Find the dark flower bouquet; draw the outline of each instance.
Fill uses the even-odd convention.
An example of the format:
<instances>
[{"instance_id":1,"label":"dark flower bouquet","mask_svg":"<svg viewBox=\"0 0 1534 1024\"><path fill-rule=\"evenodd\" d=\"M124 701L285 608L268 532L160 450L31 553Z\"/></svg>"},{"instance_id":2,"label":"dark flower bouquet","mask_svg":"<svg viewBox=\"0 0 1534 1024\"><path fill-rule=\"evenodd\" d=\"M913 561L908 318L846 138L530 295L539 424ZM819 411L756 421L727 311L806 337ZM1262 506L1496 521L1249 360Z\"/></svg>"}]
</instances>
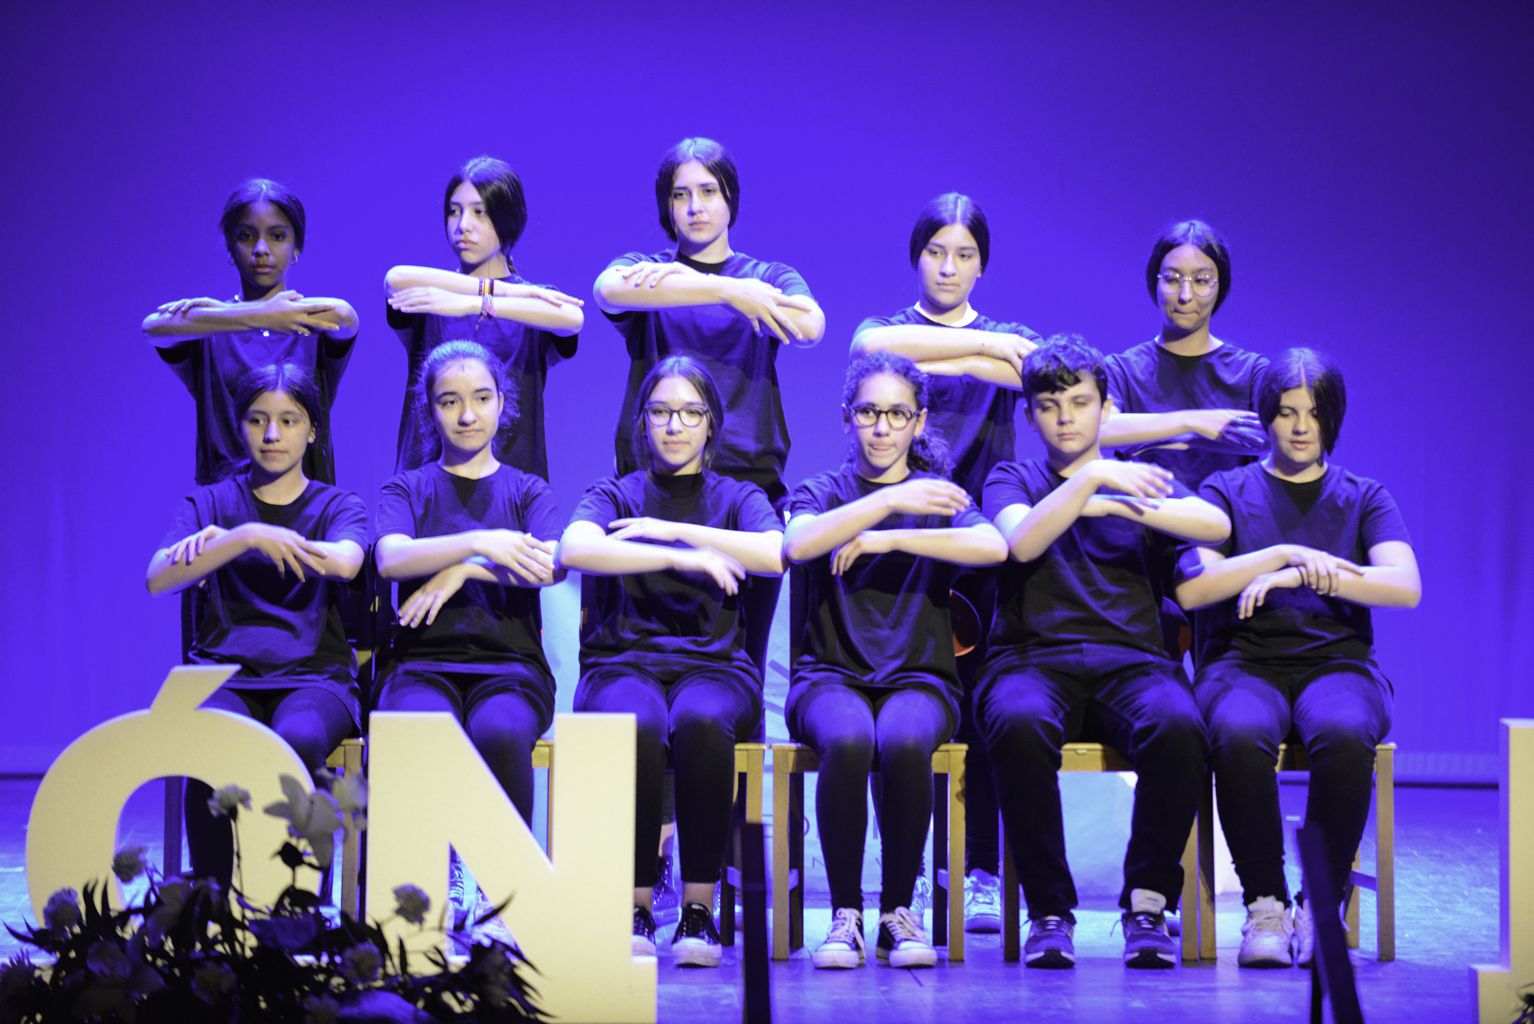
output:
<instances>
[{"instance_id":1,"label":"dark flower bouquet","mask_svg":"<svg viewBox=\"0 0 1534 1024\"><path fill-rule=\"evenodd\" d=\"M276 854L292 872L292 881L271 908L250 904L239 890L238 812L251 807L250 792L233 785L216 792L209 807L235 825L236 883L227 896L213 879L163 878L146 863L144 846L126 847L113 860L112 871L124 884L145 874L148 887L139 905L117 910L109 904L110 885L94 883L53 893L46 905L41 925L7 931L46 957L38 963L22 952L0 968L0 1024L63 1021L175 1022L271 1021L316 1024L347 1021L535 1021L543 1019L520 969L531 966L515 946L484 936L470 946L467 962L454 962L433 951L411 963L402 940L391 950L379 924L326 916L317 893L299 885L300 868L319 875L331 858L337 828L365 828L366 783L359 778L325 776L312 794L290 776L283 776L284 798L264 811L288 821L290 838ZM424 929L431 901L419 887L396 887L394 917ZM480 917L485 922L505 908L504 904Z\"/></svg>"}]
</instances>

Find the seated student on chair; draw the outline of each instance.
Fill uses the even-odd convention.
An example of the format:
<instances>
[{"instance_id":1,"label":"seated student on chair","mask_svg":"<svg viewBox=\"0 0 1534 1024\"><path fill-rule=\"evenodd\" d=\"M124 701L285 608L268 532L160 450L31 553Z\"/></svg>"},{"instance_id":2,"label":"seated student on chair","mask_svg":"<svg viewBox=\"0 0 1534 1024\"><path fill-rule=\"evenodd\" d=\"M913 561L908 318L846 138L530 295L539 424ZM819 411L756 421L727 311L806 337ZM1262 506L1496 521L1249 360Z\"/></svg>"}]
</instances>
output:
<instances>
[{"instance_id":1,"label":"seated student on chair","mask_svg":"<svg viewBox=\"0 0 1534 1024\"><path fill-rule=\"evenodd\" d=\"M234 402L249 458L246 468L222 481L196 489L179 507L170 531L148 567L146 585L154 595L200 585L205 590L188 657L192 663L238 665L240 670L203 705L251 717L270 726L293 748L313 775L320 772L332 750L360 727L355 658L342 631L341 607L346 587L362 567L367 540L366 507L354 493L309 479L302 468L308 448L325 428L322 395L309 376L291 363L250 370L235 388ZM233 838L228 822L213 817L210 786L190 779L185 793L185 820L193 874L217 879L227 891L233 867Z\"/></svg>"},{"instance_id":2,"label":"seated student on chair","mask_svg":"<svg viewBox=\"0 0 1534 1024\"><path fill-rule=\"evenodd\" d=\"M936 953L910 905L932 811L932 754L957 729L963 689L955 664L949 608L950 588L960 566L996 565L1006 558L1006 545L961 487L945 478L949 468L945 444L927 431L929 378L904 356L878 352L857 358L848 370L842 411L843 429L854 437L850 457L840 469L805 480L791 493L784 548L805 608L804 636L796 637L786 714L791 736L813 748L819 761L816 812L831 892L833 922L825 940L811 955L816 968L851 968L864 963L861 879L869 775L877 755L882 781L883 875L876 957L896 967L931 967Z\"/></svg>"},{"instance_id":3,"label":"seated student on chair","mask_svg":"<svg viewBox=\"0 0 1534 1024\"><path fill-rule=\"evenodd\" d=\"M1078 901L1065 851L1058 778L1063 744L1077 738L1085 720L1101 727L1107 741L1129 758L1139 776L1120 901L1128 967L1172 967L1177 957L1163 915L1175 909L1182 882L1180 860L1205 780L1206 743L1201 719L1182 667L1167 658L1157 614L1180 541L1219 542L1230 530L1224 513L1192 495L1159 466L1102 458L1098 432L1111 415L1101 354L1075 339L1052 339L1024 359L1025 415L1044 443L1045 460L999 464L986 482L984 506L1009 545L1012 558L1003 568L989 651L976 695L976 720L993 759L1006 839L1019 872L1031 921L1023 958L1030 967L1067 968L1074 965L1073 910Z\"/></svg>"},{"instance_id":4,"label":"seated student on chair","mask_svg":"<svg viewBox=\"0 0 1534 1024\"><path fill-rule=\"evenodd\" d=\"M1195 693L1209 729L1220 817L1242 886L1247 915L1238 961L1243 966L1283 966L1311 960L1314 916L1302 897L1291 917L1276 774L1277 748L1291 733L1305 748L1311 765L1306 820L1324 833L1333 891L1342 893L1367 820L1375 750L1389 730L1394 691L1375 661L1370 607L1415 607L1421 592L1417 562L1402 516L1387 489L1332 462L1347 405L1342 372L1329 358L1303 347L1282 353L1259 378L1258 409L1272 446L1262 462L1211 475L1200 494L1228 514L1234 526L1227 542L1185 550L1176 594L1184 608L1200 608Z\"/></svg>"},{"instance_id":5,"label":"seated student on chair","mask_svg":"<svg viewBox=\"0 0 1534 1024\"><path fill-rule=\"evenodd\" d=\"M515 394L500 360L476 342L453 341L437 346L423 359L415 387L415 410L426 449L422 466L398 474L383 485L376 516L376 562L381 578L400 581L398 620L374 703L384 711L444 711L453 714L525 820L532 815L534 795L532 749L554 717L554 681L541 646L537 589L557 581L553 555L561 521L551 487L537 476L501 463L494 452L498 436L516 421ZM469 923L468 907L455 906L455 931Z\"/></svg>"},{"instance_id":6,"label":"seated student on chair","mask_svg":"<svg viewBox=\"0 0 1534 1024\"><path fill-rule=\"evenodd\" d=\"M627 426L640 470L597 482L587 489L559 543L559 565L597 576L582 628L581 676L574 703L576 711L632 713L637 719L633 950L637 956L656 953L651 908L667 752L675 775L676 813L684 907L670 946L677 965L713 967L721 961L720 939L711 908L730 832L735 744L755 737L762 711L762 678L745 645L743 583L748 575L781 576L782 523L760 487L714 472L710 467L723 431L724 407L711 374L689 356L670 356L658 361L640 383L634 423Z\"/></svg>"}]
</instances>

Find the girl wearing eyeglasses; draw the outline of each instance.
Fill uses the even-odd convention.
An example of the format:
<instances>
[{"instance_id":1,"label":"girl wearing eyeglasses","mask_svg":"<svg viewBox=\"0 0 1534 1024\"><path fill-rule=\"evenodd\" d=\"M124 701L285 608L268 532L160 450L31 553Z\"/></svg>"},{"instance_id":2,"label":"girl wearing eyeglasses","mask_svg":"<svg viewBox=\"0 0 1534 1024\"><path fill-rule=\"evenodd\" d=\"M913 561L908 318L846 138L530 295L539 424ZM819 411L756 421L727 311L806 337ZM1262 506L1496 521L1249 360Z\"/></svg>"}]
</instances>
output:
<instances>
[{"instance_id":1,"label":"girl wearing eyeglasses","mask_svg":"<svg viewBox=\"0 0 1534 1024\"><path fill-rule=\"evenodd\" d=\"M637 717L634 917L632 946L636 955L655 954L655 924L651 909L662 814L662 789L668 758L675 774L676 816L684 906L670 947L678 965L717 966L721 944L711 908L730 828L735 742L753 737L762 711L762 676L745 647L742 589L748 575L770 577L782 574L782 524L762 489L713 470L727 414L715 382L700 362L686 356L668 356L647 373L638 389L634 420L625 432L632 437L632 459L645 468L588 487L559 543L559 565L588 573L594 584L583 619L580 680L573 707L578 711L633 713Z\"/></svg>"},{"instance_id":2,"label":"girl wearing eyeglasses","mask_svg":"<svg viewBox=\"0 0 1534 1024\"><path fill-rule=\"evenodd\" d=\"M963 489L947 479L947 447L927 429L930 381L910 360L884 352L858 357L848 370L843 405L844 430L853 436L851 457L841 468L798 484L790 498L784 553L793 566L794 605L803 611L803 629L796 628L786 717L791 735L814 749L820 762L816 809L834 913L828 937L811 955L816 968L851 968L864 962L861 884L868 778L876 757L882 777L883 874L877 944L878 959L897 967L933 966L936 953L910 904L931 814L933 751L957 729L962 691L954 660L949 609L950 587L958 566L997 565L1007 557L1006 544Z\"/></svg>"}]
</instances>

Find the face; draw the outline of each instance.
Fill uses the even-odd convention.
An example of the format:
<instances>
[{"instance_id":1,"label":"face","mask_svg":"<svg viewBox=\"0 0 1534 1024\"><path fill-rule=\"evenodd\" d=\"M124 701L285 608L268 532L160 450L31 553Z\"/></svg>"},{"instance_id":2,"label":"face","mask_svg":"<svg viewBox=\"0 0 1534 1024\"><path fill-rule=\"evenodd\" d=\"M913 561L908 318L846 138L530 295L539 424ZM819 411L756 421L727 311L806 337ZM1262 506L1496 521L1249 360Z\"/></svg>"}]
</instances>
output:
<instances>
[{"instance_id":1,"label":"face","mask_svg":"<svg viewBox=\"0 0 1534 1024\"><path fill-rule=\"evenodd\" d=\"M276 206L263 199L247 206L239 217L229 244L229 252L247 292L268 293L280 288L297 253L293 228L285 214Z\"/></svg>"},{"instance_id":2,"label":"face","mask_svg":"<svg viewBox=\"0 0 1534 1024\"><path fill-rule=\"evenodd\" d=\"M477 454L489 446L497 431L503 403L494 379L485 365L477 360L466 360L446 366L433 384L431 398L436 425L445 450L451 450L465 456Z\"/></svg>"},{"instance_id":3,"label":"face","mask_svg":"<svg viewBox=\"0 0 1534 1024\"><path fill-rule=\"evenodd\" d=\"M1081 455L1097 444L1100 430L1108 410L1099 392L1097 382L1090 374L1086 374L1067 390L1036 394L1030 398L1027 408L1027 419L1037 430L1046 448L1056 455L1069 459Z\"/></svg>"},{"instance_id":4,"label":"face","mask_svg":"<svg viewBox=\"0 0 1534 1024\"><path fill-rule=\"evenodd\" d=\"M653 388L644 406L645 421L657 469L676 475L701 472L706 443L714 428L706 402L693 384L683 377L664 377ZM696 422L690 426L682 419L684 415Z\"/></svg>"},{"instance_id":5,"label":"face","mask_svg":"<svg viewBox=\"0 0 1534 1024\"><path fill-rule=\"evenodd\" d=\"M282 476L301 464L307 448L316 439L315 429L303 407L283 391L266 391L257 396L245 413L242 423L245 442L253 464L272 477Z\"/></svg>"},{"instance_id":6,"label":"face","mask_svg":"<svg viewBox=\"0 0 1534 1024\"><path fill-rule=\"evenodd\" d=\"M1274 455L1294 469L1307 468L1324 460L1322 433L1312 393L1308 388L1298 387L1284 391L1280 397L1277 415L1267 428Z\"/></svg>"},{"instance_id":7,"label":"face","mask_svg":"<svg viewBox=\"0 0 1534 1024\"><path fill-rule=\"evenodd\" d=\"M1181 282L1171 286L1161 279L1157 286L1157 301L1162 313L1165 326L1183 335L1207 327L1219 295L1218 271L1213 260L1195 246L1183 244L1168 252L1161 262L1160 272L1163 276L1172 273L1181 274ZM1213 277L1215 282L1208 295L1199 295L1195 281L1196 277Z\"/></svg>"},{"instance_id":8,"label":"face","mask_svg":"<svg viewBox=\"0 0 1534 1024\"><path fill-rule=\"evenodd\" d=\"M462 266L473 268L501 254L501 241L478 192L472 183L465 181L456 188L449 198L446 226L447 238Z\"/></svg>"},{"instance_id":9,"label":"face","mask_svg":"<svg viewBox=\"0 0 1534 1024\"><path fill-rule=\"evenodd\" d=\"M970 293L981 274L979 247L969 229L959 224L951 224L944 227L932 236L918 258L917 269L918 282L924 304L938 311L946 311L963 307L968 301Z\"/></svg>"},{"instance_id":10,"label":"face","mask_svg":"<svg viewBox=\"0 0 1534 1024\"><path fill-rule=\"evenodd\" d=\"M722 237L727 237L731 216L730 208L717 178L698 161L689 161L678 167L673 180L670 202L671 219L680 244L687 250L694 251L705 249Z\"/></svg>"},{"instance_id":11,"label":"face","mask_svg":"<svg viewBox=\"0 0 1534 1024\"><path fill-rule=\"evenodd\" d=\"M915 391L910 382L895 374L877 373L863 380L852 403L844 411L844 427L855 435L861 471L867 476L877 477L906 460L912 443L925 429L926 409L919 409ZM905 421L899 426L891 422L890 410ZM871 415L875 417L871 423L859 422Z\"/></svg>"}]
</instances>

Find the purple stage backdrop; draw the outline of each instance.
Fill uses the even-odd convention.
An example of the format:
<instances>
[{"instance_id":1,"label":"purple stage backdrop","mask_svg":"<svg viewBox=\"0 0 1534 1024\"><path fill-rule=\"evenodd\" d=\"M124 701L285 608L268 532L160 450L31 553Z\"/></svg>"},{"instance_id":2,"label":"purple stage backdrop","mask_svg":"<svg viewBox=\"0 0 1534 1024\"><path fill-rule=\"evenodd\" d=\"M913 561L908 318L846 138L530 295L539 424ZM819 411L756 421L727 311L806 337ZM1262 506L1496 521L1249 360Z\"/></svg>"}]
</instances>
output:
<instances>
[{"instance_id":1,"label":"purple stage backdrop","mask_svg":"<svg viewBox=\"0 0 1534 1024\"><path fill-rule=\"evenodd\" d=\"M1426 596L1419 611L1377 614L1382 660L1398 691L1395 731L1407 775L1491 778L1498 716L1534 714L1528 634L1534 621L1533 489L1520 426L1534 333L1522 304L1530 285L1534 5L1518 3L1420 6L1157 4L789 3L773 4L317 3L104 5L7 5L1 37L6 308L13 322L5 452L7 572L0 599L0 770L42 770L65 743L104 717L144 705L178 650L177 601L145 594L142 572L192 474L192 401L139 335L139 320L162 300L236 290L215 224L224 195L244 176L269 175L294 188L309 208L308 244L291 286L350 299L362 316L361 335L335 412L339 477L371 503L389 470L405 369L401 347L383 321L382 276L393 262L452 265L439 214L444 181L468 155L503 156L524 176L532 216L516 260L528 277L582 295L613 255L662 246L651 185L661 151L685 134L713 135L734 150L743 175L735 249L797 266L828 314L828 335L818 350L781 353L796 480L842 457L837 400L850 332L863 316L891 312L915 299L905 242L925 200L951 188L975 195L992 219L993 261L974 298L982 312L1047 332L1074 331L1109 352L1149 338L1159 325L1141 276L1151 237L1164 220L1199 215L1229 234L1236 273L1215 333L1263 353L1302 343L1333 351L1347 369L1352 402L1337 462L1386 482L1402 505L1422 562ZM577 357L551 373L548 422L553 481L564 508L611 465L611 438L626 360L618 335L590 303Z\"/></svg>"}]
</instances>

